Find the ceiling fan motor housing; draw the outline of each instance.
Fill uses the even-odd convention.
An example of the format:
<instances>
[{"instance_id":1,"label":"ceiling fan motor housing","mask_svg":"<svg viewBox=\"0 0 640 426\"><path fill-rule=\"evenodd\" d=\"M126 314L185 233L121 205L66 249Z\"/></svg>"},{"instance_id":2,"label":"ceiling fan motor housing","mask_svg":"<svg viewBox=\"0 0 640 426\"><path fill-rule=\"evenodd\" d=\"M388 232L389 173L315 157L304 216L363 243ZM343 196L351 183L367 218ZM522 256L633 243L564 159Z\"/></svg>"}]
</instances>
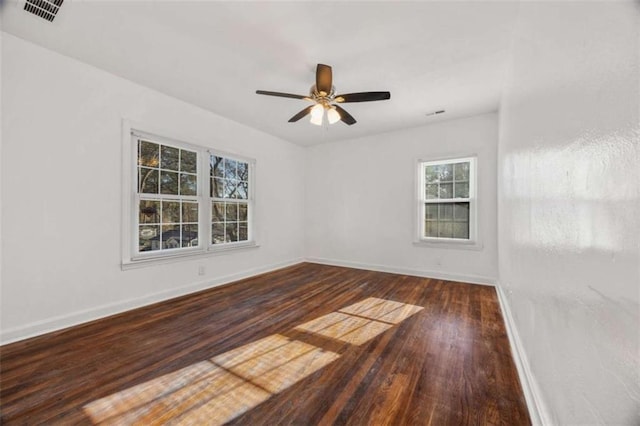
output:
<instances>
[{"instance_id":1,"label":"ceiling fan motor housing","mask_svg":"<svg viewBox=\"0 0 640 426\"><path fill-rule=\"evenodd\" d=\"M316 85L312 85L310 89L310 97L315 101L319 103L329 103L334 101L335 97L335 86L331 86L331 90L328 94L323 91L318 91Z\"/></svg>"}]
</instances>

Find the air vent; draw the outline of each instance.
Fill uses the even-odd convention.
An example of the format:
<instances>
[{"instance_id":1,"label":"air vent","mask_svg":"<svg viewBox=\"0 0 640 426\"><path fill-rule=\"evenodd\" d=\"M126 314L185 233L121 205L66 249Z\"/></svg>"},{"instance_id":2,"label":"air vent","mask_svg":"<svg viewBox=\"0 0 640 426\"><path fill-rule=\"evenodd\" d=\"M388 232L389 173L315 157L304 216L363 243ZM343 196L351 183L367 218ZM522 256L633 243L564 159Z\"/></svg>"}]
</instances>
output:
<instances>
[{"instance_id":1,"label":"air vent","mask_svg":"<svg viewBox=\"0 0 640 426\"><path fill-rule=\"evenodd\" d=\"M62 4L64 0L26 0L25 3L24 10L42 18L50 22L53 21L57 14L59 9Z\"/></svg>"}]
</instances>

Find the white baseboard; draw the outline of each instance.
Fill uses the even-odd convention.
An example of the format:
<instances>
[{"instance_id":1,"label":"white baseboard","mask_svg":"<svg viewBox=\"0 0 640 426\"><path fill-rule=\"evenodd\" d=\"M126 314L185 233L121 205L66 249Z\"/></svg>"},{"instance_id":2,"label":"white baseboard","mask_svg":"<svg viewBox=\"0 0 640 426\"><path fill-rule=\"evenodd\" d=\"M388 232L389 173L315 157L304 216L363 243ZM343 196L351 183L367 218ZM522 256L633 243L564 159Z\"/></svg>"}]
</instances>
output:
<instances>
[{"instance_id":1,"label":"white baseboard","mask_svg":"<svg viewBox=\"0 0 640 426\"><path fill-rule=\"evenodd\" d=\"M495 278L472 275L445 273L447 272L428 270L421 270L383 265L372 264L348 261L311 257L307 257L305 261L312 263L361 269L374 271L391 273L414 276L469 283L495 286L496 282Z\"/></svg>"},{"instance_id":2,"label":"white baseboard","mask_svg":"<svg viewBox=\"0 0 640 426\"><path fill-rule=\"evenodd\" d=\"M518 373L520 381L527 404L533 426L551 426L550 417L542 399L540 390L534 377L531 371L527 356L519 336L505 293L498 282L496 288L497 295L504 319L512 354Z\"/></svg>"},{"instance_id":3,"label":"white baseboard","mask_svg":"<svg viewBox=\"0 0 640 426\"><path fill-rule=\"evenodd\" d=\"M4 345L84 323L148 305L203 290L208 289L242 279L294 265L305 261L300 258L251 269L217 278L209 279L184 286L140 297L103 305L93 308L35 322L22 326L4 330L0 336L0 344Z\"/></svg>"},{"instance_id":4,"label":"white baseboard","mask_svg":"<svg viewBox=\"0 0 640 426\"><path fill-rule=\"evenodd\" d=\"M21 326L4 330L0 333L0 344L4 345L95 320L173 298L225 284L235 281L297 264L304 261L315 263L400 274L488 285L495 285L495 279L486 277L470 275L444 273L440 271L428 271L379 265L319 258L299 258L292 260L273 264L236 273L213 279L209 279L184 286L140 297L103 305L92 308L34 322Z\"/></svg>"}]
</instances>

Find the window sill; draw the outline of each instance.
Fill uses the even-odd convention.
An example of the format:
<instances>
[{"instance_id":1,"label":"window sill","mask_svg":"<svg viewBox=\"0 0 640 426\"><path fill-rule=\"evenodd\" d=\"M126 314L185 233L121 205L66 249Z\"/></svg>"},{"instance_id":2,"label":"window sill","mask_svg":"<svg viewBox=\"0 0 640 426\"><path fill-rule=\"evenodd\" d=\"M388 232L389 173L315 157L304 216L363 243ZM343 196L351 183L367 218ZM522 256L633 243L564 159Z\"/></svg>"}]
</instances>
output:
<instances>
[{"instance_id":1,"label":"window sill","mask_svg":"<svg viewBox=\"0 0 640 426\"><path fill-rule=\"evenodd\" d=\"M186 260L199 259L219 255L228 254L239 251L261 247L258 243L254 242L249 243L217 246L211 246L205 250L201 250L184 253L175 253L146 257L140 257L129 260L122 261L121 266L121 270L127 270L147 267L173 263Z\"/></svg>"},{"instance_id":2,"label":"window sill","mask_svg":"<svg viewBox=\"0 0 640 426\"><path fill-rule=\"evenodd\" d=\"M221 253L239 250L250 248L256 248L260 246L255 242L243 242L241 243L230 243L219 245L213 245L208 247L207 253L212 254L217 253Z\"/></svg>"},{"instance_id":3,"label":"window sill","mask_svg":"<svg viewBox=\"0 0 640 426\"><path fill-rule=\"evenodd\" d=\"M423 247L434 248L449 249L472 250L478 251L483 250L483 244L477 241L457 241L449 239L445 240L431 240L421 239L413 241L413 245L417 247Z\"/></svg>"}]
</instances>

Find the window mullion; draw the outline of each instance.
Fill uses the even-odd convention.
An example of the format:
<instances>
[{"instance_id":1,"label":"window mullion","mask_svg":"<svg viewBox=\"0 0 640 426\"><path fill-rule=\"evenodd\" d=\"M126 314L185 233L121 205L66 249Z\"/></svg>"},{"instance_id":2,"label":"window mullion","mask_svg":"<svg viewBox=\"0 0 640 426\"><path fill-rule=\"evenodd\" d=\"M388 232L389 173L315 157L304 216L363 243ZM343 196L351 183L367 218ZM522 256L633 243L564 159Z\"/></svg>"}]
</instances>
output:
<instances>
[{"instance_id":1,"label":"window mullion","mask_svg":"<svg viewBox=\"0 0 640 426\"><path fill-rule=\"evenodd\" d=\"M200 200L200 197L196 196L189 196L173 194L160 194L140 193L136 193L140 198L156 200L178 200L190 202L196 202Z\"/></svg>"},{"instance_id":2,"label":"window mullion","mask_svg":"<svg viewBox=\"0 0 640 426\"><path fill-rule=\"evenodd\" d=\"M201 158L199 164L200 167L199 174L200 172L198 193L200 202L199 213L199 222L198 226L199 234L199 247L204 251L211 243L211 204L210 197L211 191L210 164L209 150L203 149L200 153Z\"/></svg>"},{"instance_id":3,"label":"window mullion","mask_svg":"<svg viewBox=\"0 0 640 426\"><path fill-rule=\"evenodd\" d=\"M448 199L423 199L422 201L425 203L430 203L434 204L441 203L450 203L467 202L471 202L471 198L450 198Z\"/></svg>"}]
</instances>

